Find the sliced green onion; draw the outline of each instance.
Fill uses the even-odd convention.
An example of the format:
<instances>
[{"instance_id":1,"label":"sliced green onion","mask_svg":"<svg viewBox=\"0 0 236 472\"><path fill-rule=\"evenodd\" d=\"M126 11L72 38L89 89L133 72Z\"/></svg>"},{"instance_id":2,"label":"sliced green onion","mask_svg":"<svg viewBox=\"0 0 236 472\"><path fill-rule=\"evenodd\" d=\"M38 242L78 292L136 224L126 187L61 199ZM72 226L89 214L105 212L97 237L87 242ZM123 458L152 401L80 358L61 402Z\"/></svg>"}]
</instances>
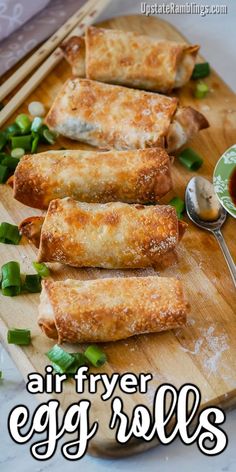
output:
<instances>
[{"instance_id":1,"label":"sliced green onion","mask_svg":"<svg viewBox=\"0 0 236 472\"><path fill-rule=\"evenodd\" d=\"M35 132L37 133L42 127L43 122L42 118L38 117L35 117L31 125L31 131Z\"/></svg>"},{"instance_id":2,"label":"sliced green onion","mask_svg":"<svg viewBox=\"0 0 236 472\"><path fill-rule=\"evenodd\" d=\"M31 151L32 135L27 135L23 136L15 136L11 138L12 147L13 149L18 148L22 148L26 151Z\"/></svg>"},{"instance_id":3,"label":"sliced green onion","mask_svg":"<svg viewBox=\"0 0 236 472\"><path fill-rule=\"evenodd\" d=\"M22 148L16 148L11 151L11 155L12 157L20 159L25 154L25 150Z\"/></svg>"},{"instance_id":4,"label":"sliced green onion","mask_svg":"<svg viewBox=\"0 0 236 472\"><path fill-rule=\"evenodd\" d=\"M0 150L2 150L6 144L7 142L7 138L5 132L0 132Z\"/></svg>"},{"instance_id":5,"label":"sliced green onion","mask_svg":"<svg viewBox=\"0 0 236 472\"><path fill-rule=\"evenodd\" d=\"M21 290L21 289L20 266L18 262L12 261L10 261L2 266L2 283L1 281L2 294L6 296L15 296L19 294Z\"/></svg>"},{"instance_id":6,"label":"sliced green onion","mask_svg":"<svg viewBox=\"0 0 236 472\"><path fill-rule=\"evenodd\" d=\"M191 78L195 80L207 77L210 73L210 66L208 62L204 62L206 63L202 63L196 64L193 70L192 76Z\"/></svg>"},{"instance_id":7,"label":"sliced green onion","mask_svg":"<svg viewBox=\"0 0 236 472\"><path fill-rule=\"evenodd\" d=\"M38 147L39 139L39 135L35 135L33 139L31 149L31 153L36 153Z\"/></svg>"},{"instance_id":8,"label":"sliced green onion","mask_svg":"<svg viewBox=\"0 0 236 472\"><path fill-rule=\"evenodd\" d=\"M32 264L37 273L42 277L46 277L50 275L50 271L46 264L45 263L41 263L33 262Z\"/></svg>"},{"instance_id":9,"label":"sliced green onion","mask_svg":"<svg viewBox=\"0 0 236 472\"><path fill-rule=\"evenodd\" d=\"M44 116L45 114L45 109L44 104L38 101L33 101L28 105L28 109L29 113L33 116Z\"/></svg>"},{"instance_id":10,"label":"sliced green onion","mask_svg":"<svg viewBox=\"0 0 236 472\"><path fill-rule=\"evenodd\" d=\"M103 365L106 361L107 359L105 353L103 353L101 349L95 345L91 345L85 350L84 355L89 361L93 366L97 367Z\"/></svg>"},{"instance_id":11,"label":"sliced green onion","mask_svg":"<svg viewBox=\"0 0 236 472\"><path fill-rule=\"evenodd\" d=\"M8 178L10 173L8 167L4 166L5 165L0 164L0 183L4 183L6 182Z\"/></svg>"},{"instance_id":12,"label":"sliced green onion","mask_svg":"<svg viewBox=\"0 0 236 472\"><path fill-rule=\"evenodd\" d=\"M2 380L3 376L3 374L1 370L0 372L0 380Z\"/></svg>"},{"instance_id":13,"label":"sliced green onion","mask_svg":"<svg viewBox=\"0 0 236 472\"><path fill-rule=\"evenodd\" d=\"M88 362L84 355L81 353L70 353L70 354L73 358L74 359L72 364L68 367L65 369L64 367L60 367L58 364L54 363L52 363L52 368L53 366L54 371L60 374L66 373L67 374L70 376L73 376L77 371L79 367L88 365Z\"/></svg>"},{"instance_id":14,"label":"sliced green onion","mask_svg":"<svg viewBox=\"0 0 236 472\"><path fill-rule=\"evenodd\" d=\"M185 209L185 205L184 201L180 198L179 197L175 197L170 200L169 205L173 206L176 210L176 212L179 220L180 219L182 218L182 213L183 213Z\"/></svg>"},{"instance_id":15,"label":"sliced green onion","mask_svg":"<svg viewBox=\"0 0 236 472\"><path fill-rule=\"evenodd\" d=\"M5 130L5 132L8 140L10 138L13 136L19 135L21 134L21 130L19 126L18 127L17 123L14 123L10 124Z\"/></svg>"},{"instance_id":16,"label":"sliced green onion","mask_svg":"<svg viewBox=\"0 0 236 472\"><path fill-rule=\"evenodd\" d=\"M54 372L61 374L62 374L66 373L64 369L61 368L61 367L54 363L52 363L52 366L54 370Z\"/></svg>"},{"instance_id":17,"label":"sliced green onion","mask_svg":"<svg viewBox=\"0 0 236 472\"><path fill-rule=\"evenodd\" d=\"M31 331L27 329L9 329L7 335L8 344L23 345L29 345L31 342Z\"/></svg>"},{"instance_id":18,"label":"sliced green onion","mask_svg":"<svg viewBox=\"0 0 236 472\"><path fill-rule=\"evenodd\" d=\"M21 239L21 235L20 234L17 226L6 222L2 222L0 226L0 241L1 243L18 245Z\"/></svg>"},{"instance_id":19,"label":"sliced green onion","mask_svg":"<svg viewBox=\"0 0 236 472\"><path fill-rule=\"evenodd\" d=\"M25 279L21 289L23 291L31 293L40 293L41 291L41 277L37 274L27 274L25 277Z\"/></svg>"},{"instance_id":20,"label":"sliced green onion","mask_svg":"<svg viewBox=\"0 0 236 472\"><path fill-rule=\"evenodd\" d=\"M43 132L43 136L47 143L52 144L52 145L55 144L55 134L53 133L48 129L44 129Z\"/></svg>"},{"instance_id":21,"label":"sliced green onion","mask_svg":"<svg viewBox=\"0 0 236 472\"><path fill-rule=\"evenodd\" d=\"M45 130L49 130L48 126L45 124L43 124L39 131L40 139L42 142L46 142L45 138L44 138L43 134Z\"/></svg>"},{"instance_id":22,"label":"sliced green onion","mask_svg":"<svg viewBox=\"0 0 236 472\"><path fill-rule=\"evenodd\" d=\"M203 163L203 159L191 148L187 148L183 150L178 157L178 158L182 165L183 165L190 170L195 171L199 169L202 165Z\"/></svg>"},{"instance_id":23,"label":"sliced green onion","mask_svg":"<svg viewBox=\"0 0 236 472\"><path fill-rule=\"evenodd\" d=\"M10 156L6 156L2 161L1 164L5 166L9 169L14 171L16 168L20 160L15 157Z\"/></svg>"},{"instance_id":24,"label":"sliced green onion","mask_svg":"<svg viewBox=\"0 0 236 472\"><path fill-rule=\"evenodd\" d=\"M88 362L84 354L77 352L79 353L69 353L73 356L74 360L74 361L71 366L67 369L66 373L71 374L69 375L74 375L77 371L79 367L84 366L88 364Z\"/></svg>"},{"instance_id":25,"label":"sliced green onion","mask_svg":"<svg viewBox=\"0 0 236 472\"><path fill-rule=\"evenodd\" d=\"M10 155L4 152L0 152L0 163L2 163L3 159L9 156Z\"/></svg>"},{"instance_id":26,"label":"sliced green onion","mask_svg":"<svg viewBox=\"0 0 236 472\"><path fill-rule=\"evenodd\" d=\"M201 99L205 97L209 90L209 89L208 85L203 82L198 82L195 89L194 94L195 98Z\"/></svg>"},{"instance_id":27,"label":"sliced green onion","mask_svg":"<svg viewBox=\"0 0 236 472\"><path fill-rule=\"evenodd\" d=\"M66 372L68 368L72 365L74 361L74 357L70 354L68 353L58 345L56 343L46 354L46 355L51 362L61 369L61 373L62 373Z\"/></svg>"},{"instance_id":28,"label":"sliced green onion","mask_svg":"<svg viewBox=\"0 0 236 472\"><path fill-rule=\"evenodd\" d=\"M18 115L15 120L16 124L18 125L20 129L22 134L26 134L30 132L31 126L31 121L28 115L21 113L23 114Z\"/></svg>"}]
</instances>

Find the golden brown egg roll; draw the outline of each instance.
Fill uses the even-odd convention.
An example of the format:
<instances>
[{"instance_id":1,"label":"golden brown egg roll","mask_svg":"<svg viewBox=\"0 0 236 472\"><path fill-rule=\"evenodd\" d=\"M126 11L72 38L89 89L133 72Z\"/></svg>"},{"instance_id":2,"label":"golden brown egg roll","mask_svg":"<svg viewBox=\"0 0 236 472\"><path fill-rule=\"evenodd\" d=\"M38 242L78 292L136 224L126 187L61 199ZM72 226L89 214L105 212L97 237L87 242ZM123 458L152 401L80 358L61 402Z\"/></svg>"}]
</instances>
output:
<instances>
[{"instance_id":1,"label":"golden brown egg roll","mask_svg":"<svg viewBox=\"0 0 236 472\"><path fill-rule=\"evenodd\" d=\"M141 268L158 265L162 256L171 252L177 247L180 238L183 234L186 225L178 221L175 209L170 206L153 205L145 206L138 204L131 205L119 202L102 204L78 202L69 198L51 201L45 219L42 218L38 258L38 262L59 262L76 267L98 267L114 269L119 268ZM30 239L32 234L35 241L34 217L23 221L20 226L20 231ZM35 225L39 225L37 216Z\"/></svg>"},{"instance_id":2,"label":"golden brown egg roll","mask_svg":"<svg viewBox=\"0 0 236 472\"><path fill-rule=\"evenodd\" d=\"M46 118L46 122L50 128L66 137L87 143L95 146L109 149L114 148L119 150L132 149L142 149L151 147L166 146L168 142L168 135L171 123L175 121L174 115L177 110L177 99L154 93L93 81L86 79L74 79L66 82L56 98ZM178 127L172 127L171 134L172 143L178 143L179 139L174 140L173 135L181 133L181 145L191 136L193 132L208 127L208 123L202 114L194 110L194 114L189 111L184 131ZM182 115L186 115L186 110L193 110L189 107L182 109ZM189 114L192 115L188 126Z\"/></svg>"},{"instance_id":3,"label":"golden brown egg roll","mask_svg":"<svg viewBox=\"0 0 236 472\"><path fill-rule=\"evenodd\" d=\"M181 282L173 278L162 278L154 276L148 277L109 278L92 280L43 281L40 299L38 324L49 338L57 339L60 343L65 342L79 343L86 342L101 342L114 341L127 338L134 335L145 333L158 332L183 326L186 321L188 305L184 295Z\"/></svg>"},{"instance_id":4,"label":"golden brown egg roll","mask_svg":"<svg viewBox=\"0 0 236 472\"><path fill-rule=\"evenodd\" d=\"M23 156L14 173L14 198L29 206L45 210L53 199L69 196L79 201L105 203L111 201L120 201L130 203L141 203L156 202L172 188L172 183L170 173L170 159L167 153L161 148L152 148L141 150L100 152L75 150L71 151L51 151Z\"/></svg>"},{"instance_id":5,"label":"golden brown egg roll","mask_svg":"<svg viewBox=\"0 0 236 472\"><path fill-rule=\"evenodd\" d=\"M191 77L199 47L198 45L190 46L189 44L157 39L146 35L141 35L135 32L128 32L119 30L98 28L91 26L86 31L85 38L73 36L61 45L65 57L72 67L73 75L103 82L122 85L165 93L169 92L174 88L183 86Z\"/></svg>"}]
</instances>

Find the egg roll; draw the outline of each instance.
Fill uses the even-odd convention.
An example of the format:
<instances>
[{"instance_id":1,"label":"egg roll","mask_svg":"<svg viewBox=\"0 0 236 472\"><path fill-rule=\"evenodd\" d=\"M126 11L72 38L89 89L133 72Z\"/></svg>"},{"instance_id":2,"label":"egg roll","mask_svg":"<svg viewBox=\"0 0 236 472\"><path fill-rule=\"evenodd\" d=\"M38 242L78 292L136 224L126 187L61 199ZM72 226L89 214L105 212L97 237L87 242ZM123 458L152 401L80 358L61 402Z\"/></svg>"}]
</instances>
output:
<instances>
[{"instance_id":1,"label":"egg roll","mask_svg":"<svg viewBox=\"0 0 236 472\"><path fill-rule=\"evenodd\" d=\"M177 42L158 39L145 35L141 35L135 32L128 32L119 30L99 28L92 26L87 28L85 38L76 36L70 38L62 44L61 48L66 59L72 67L72 72L74 76L82 77L107 83L116 84L153 91L158 91L164 93L169 93L172 89L181 87L188 82L192 74L199 48L199 45L189 45L183 42Z\"/></svg>"},{"instance_id":2,"label":"egg roll","mask_svg":"<svg viewBox=\"0 0 236 472\"><path fill-rule=\"evenodd\" d=\"M185 230L185 223L179 221L174 207L166 205L154 205L144 206L140 204L129 204L118 202L101 204L78 202L70 198L53 200L50 204L45 218L41 217L42 223L39 240L38 262L58 262L76 267L97 267L115 269L155 267L164 255L174 251ZM35 240L34 217L23 220L19 228L21 233L31 240L32 233ZM38 216L35 222L38 226Z\"/></svg>"},{"instance_id":3,"label":"egg roll","mask_svg":"<svg viewBox=\"0 0 236 472\"><path fill-rule=\"evenodd\" d=\"M114 341L145 333L158 332L181 327L185 325L188 308L188 304L185 298L181 282L173 278L162 278L154 276L148 277L109 278L92 280L76 280L54 281L46 280L42 282L42 291L40 297L39 314L38 323L43 332L50 338L55 339L60 343L65 342L75 343L92 342L103 342Z\"/></svg>"},{"instance_id":4,"label":"egg roll","mask_svg":"<svg viewBox=\"0 0 236 472\"><path fill-rule=\"evenodd\" d=\"M68 196L83 202L104 203L111 201L120 201L130 203L141 203L156 202L172 188L172 184L170 172L170 159L167 153L162 148L149 148L151 149L124 151L112 151L104 152L73 150L49 151L41 153L26 155L20 160L14 175L14 198L29 206L46 210L51 200Z\"/></svg>"},{"instance_id":5,"label":"egg roll","mask_svg":"<svg viewBox=\"0 0 236 472\"><path fill-rule=\"evenodd\" d=\"M50 128L64 136L102 148L109 149L114 148L119 150L134 149L141 149L159 146L163 147L167 146L169 129L171 124L175 119L178 103L177 99L154 93L83 79L76 78L65 83L55 100L46 118L46 122ZM174 142L173 135L181 133L181 139L185 142L184 136L188 139L193 132L208 127L208 123L202 114L195 110L191 113L192 107L182 108L182 114L186 115L186 109L189 109L188 118L191 114L191 120L188 126L188 119L183 133L178 127L172 129L172 143Z\"/></svg>"}]
</instances>

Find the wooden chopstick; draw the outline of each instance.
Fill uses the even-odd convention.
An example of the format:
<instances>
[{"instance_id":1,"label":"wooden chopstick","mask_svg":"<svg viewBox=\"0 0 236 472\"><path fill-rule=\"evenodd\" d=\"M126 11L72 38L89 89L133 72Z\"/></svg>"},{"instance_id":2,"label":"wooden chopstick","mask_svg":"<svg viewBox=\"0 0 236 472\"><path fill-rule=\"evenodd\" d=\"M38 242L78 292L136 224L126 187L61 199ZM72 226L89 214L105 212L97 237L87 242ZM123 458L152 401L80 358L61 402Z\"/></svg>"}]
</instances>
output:
<instances>
[{"instance_id":1,"label":"wooden chopstick","mask_svg":"<svg viewBox=\"0 0 236 472\"><path fill-rule=\"evenodd\" d=\"M0 101L2 100L25 78L55 49L70 32L75 28L79 21L81 21L84 16L92 13L96 5L96 0L89 0L86 4L81 7L76 13L67 20L65 24L44 43L23 65L17 69L15 73L0 87Z\"/></svg>"},{"instance_id":2,"label":"wooden chopstick","mask_svg":"<svg viewBox=\"0 0 236 472\"><path fill-rule=\"evenodd\" d=\"M62 50L58 47L42 64L29 79L14 96L4 107L0 113L0 128L4 123L16 110L48 74L55 66L59 63L63 56ZM81 19L80 23L74 28L66 38L75 35L82 35L85 31L86 27L90 25L100 14L105 7L111 0L96 0L96 5L92 13L90 8L86 13Z\"/></svg>"}]
</instances>

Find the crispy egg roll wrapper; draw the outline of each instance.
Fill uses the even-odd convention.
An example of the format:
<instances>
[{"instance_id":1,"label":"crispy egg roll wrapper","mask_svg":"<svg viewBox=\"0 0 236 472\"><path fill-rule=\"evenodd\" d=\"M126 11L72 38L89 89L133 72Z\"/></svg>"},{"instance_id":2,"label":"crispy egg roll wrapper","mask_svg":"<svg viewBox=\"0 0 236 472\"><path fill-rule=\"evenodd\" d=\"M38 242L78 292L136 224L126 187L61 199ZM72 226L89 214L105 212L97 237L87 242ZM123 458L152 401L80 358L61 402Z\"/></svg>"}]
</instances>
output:
<instances>
[{"instance_id":1,"label":"crispy egg roll wrapper","mask_svg":"<svg viewBox=\"0 0 236 472\"><path fill-rule=\"evenodd\" d=\"M127 338L131 336L146 333L157 332L180 327L185 324L188 307L183 291L181 282L173 278L162 278L154 276L148 277L109 278L83 281L79 280L51 281L42 281L42 291L40 297L38 324L46 335L61 342L81 343L86 342L101 342L114 341Z\"/></svg>"},{"instance_id":2,"label":"crispy egg roll wrapper","mask_svg":"<svg viewBox=\"0 0 236 472\"><path fill-rule=\"evenodd\" d=\"M205 117L199 112L191 107L181 107L177 109L175 114L174 119L170 125L166 139L166 147L168 152L173 152L177 149L181 148L190 138L196 134L199 130L207 128L209 125Z\"/></svg>"},{"instance_id":3,"label":"crispy egg roll wrapper","mask_svg":"<svg viewBox=\"0 0 236 472\"><path fill-rule=\"evenodd\" d=\"M75 36L70 38L61 46L65 57L72 67L72 71L75 76L87 78L103 82L122 85L165 93L169 92L174 88L183 86L191 77L199 47L198 45L190 46L184 43L157 39L146 35L141 35L135 32L129 32L118 30L98 28L94 26L87 28L85 38Z\"/></svg>"},{"instance_id":4,"label":"crispy egg roll wrapper","mask_svg":"<svg viewBox=\"0 0 236 472\"><path fill-rule=\"evenodd\" d=\"M29 217L25 219L20 223L19 228L20 233L24 236L29 240L38 248L40 244L41 232L43 224L45 218L42 216L36 216L32 217Z\"/></svg>"},{"instance_id":5,"label":"crispy egg roll wrapper","mask_svg":"<svg viewBox=\"0 0 236 472\"><path fill-rule=\"evenodd\" d=\"M70 151L51 151L23 156L14 173L14 198L29 206L46 210L51 200L58 198L70 197L83 202L105 203L111 201L121 201L129 203L141 203L156 202L172 188L172 183L170 173L170 159L167 153L162 148L155 148L142 150L101 152L76 150Z\"/></svg>"},{"instance_id":6,"label":"crispy egg roll wrapper","mask_svg":"<svg viewBox=\"0 0 236 472\"><path fill-rule=\"evenodd\" d=\"M109 149L114 148L119 150L134 149L141 149L160 146L164 147L168 141L168 134L170 125L174 120L174 116L177 109L177 99L154 93L83 79L77 78L66 82L56 98L46 118L46 122L51 129L69 138L90 144L97 147ZM172 129L172 142L178 143L178 139L174 140L173 135L181 133L181 141L186 135L186 140L190 137L193 130L197 131L208 126L208 122L198 111L191 116L191 123L186 125L184 129L177 127ZM182 109L184 115L186 107Z\"/></svg>"},{"instance_id":7,"label":"crispy egg roll wrapper","mask_svg":"<svg viewBox=\"0 0 236 472\"><path fill-rule=\"evenodd\" d=\"M102 204L97 204L77 202L69 198L53 200L50 204L45 218L42 225L38 257L38 262L59 262L76 267L127 268L142 268L157 265L163 255L173 251L177 246L183 225L178 222L176 212L173 207L156 205L145 206L137 204L131 205L119 202Z\"/></svg>"}]
</instances>

